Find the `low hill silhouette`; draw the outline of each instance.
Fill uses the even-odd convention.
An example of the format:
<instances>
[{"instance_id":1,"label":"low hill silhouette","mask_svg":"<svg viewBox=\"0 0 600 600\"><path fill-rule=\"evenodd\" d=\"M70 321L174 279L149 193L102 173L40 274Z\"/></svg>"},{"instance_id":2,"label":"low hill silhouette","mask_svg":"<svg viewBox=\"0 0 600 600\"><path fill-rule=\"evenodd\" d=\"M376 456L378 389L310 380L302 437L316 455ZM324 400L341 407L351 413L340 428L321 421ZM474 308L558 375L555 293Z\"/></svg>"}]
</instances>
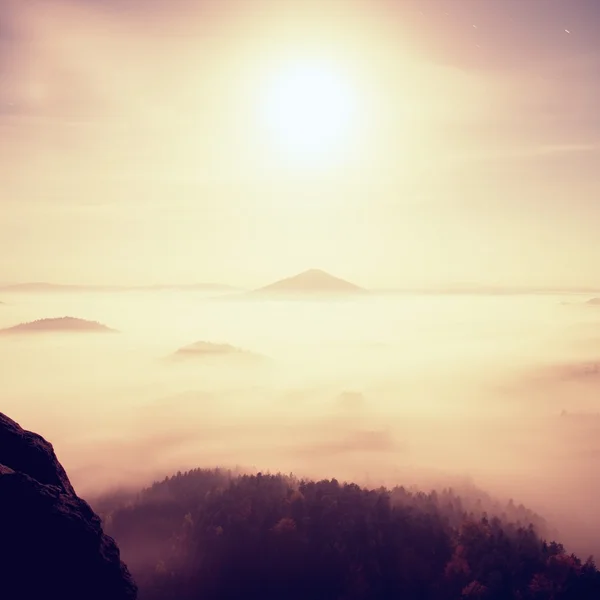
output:
<instances>
[{"instance_id":1,"label":"low hill silhouette","mask_svg":"<svg viewBox=\"0 0 600 600\"><path fill-rule=\"evenodd\" d=\"M595 297L590 299L585 303L589 305L600 306L600 297Z\"/></svg>"},{"instance_id":2,"label":"low hill silhouette","mask_svg":"<svg viewBox=\"0 0 600 600\"><path fill-rule=\"evenodd\" d=\"M45 318L29 322L21 323L11 327L0 330L0 334L20 334L39 333L62 332L85 333L109 333L117 331L97 322L67 316L55 318Z\"/></svg>"},{"instance_id":3,"label":"low hill silhouette","mask_svg":"<svg viewBox=\"0 0 600 600\"><path fill-rule=\"evenodd\" d=\"M240 290L230 285L216 283L170 284L141 285L137 286L111 285L93 285L59 284L44 282L26 282L24 283L16 283L4 285L0 285L0 291L7 293L64 293L87 292L115 292L170 291L215 291L230 292Z\"/></svg>"},{"instance_id":4,"label":"low hill silhouette","mask_svg":"<svg viewBox=\"0 0 600 600\"><path fill-rule=\"evenodd\" d=\"M63 600L135 600L137 589L125 565L120 559L120 552L113 539L103 532L100 519L85 501L77 496L64 469L56 457L52 445L39 435L23 429L16 423L0 412L0 496L1 500L0 521L0 597L8 599L26 599L59 598Z\"/></svg>"},{"instance_id":5,"label":"low hill silhouette","mask_svg":"<svg viewBox=\"0 0 600 600\"><path fill-rule=\"evenodd\" d=\"M181 348L171 355L172 358L185 360L188 359L203 359L215 357L225 358L228 357L252 360L260 360L266 358L260 355L229 344L221 343L213 343L205 341L199 341Z\"/></svg>"},{"instance_id":6,"label":"low hill silhouette","mask_svg":"<svg viewBox=\"0 0 600 600\"><path fill-rule=\"evenodd\" d=\"M295 275L275 282L254 291L263 294L350 294L365 293L366 290L350 282L332 275L320 269L311 269Z\"/></svg>"}]
</instances>

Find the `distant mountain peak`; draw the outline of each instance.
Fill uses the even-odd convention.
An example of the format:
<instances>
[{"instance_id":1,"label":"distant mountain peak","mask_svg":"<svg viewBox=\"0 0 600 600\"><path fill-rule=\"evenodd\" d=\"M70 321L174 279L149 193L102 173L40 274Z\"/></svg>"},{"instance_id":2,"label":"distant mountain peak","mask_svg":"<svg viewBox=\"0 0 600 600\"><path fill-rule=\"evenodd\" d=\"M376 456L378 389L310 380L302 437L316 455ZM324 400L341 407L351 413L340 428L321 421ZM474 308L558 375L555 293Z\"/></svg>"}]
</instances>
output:
<instances>
[{"instance_id":1,"label":"distant mountain peak","mask_svg":"<svg viewBox=\"0 0 600 600\"><path fill-rule=\"evenodd\" d=\"M259 289L259 292L315 293L352 293L365 292L366 290L348 281L332 275L321 269L312 268L290 277L282 279Z\"/></svg>"},{"instance_id":2,"label":"distant mountain peak","mask_svg":"<svg viewBox=\"0 0 600 600\"><path fill-rule=\"evenodd\" d=\"M323 277L332 278L333 276L321 269L316 268L312 268L304 271L295 276L297 277L302 276L318 276Z\"/></svg>"}]
</instances>

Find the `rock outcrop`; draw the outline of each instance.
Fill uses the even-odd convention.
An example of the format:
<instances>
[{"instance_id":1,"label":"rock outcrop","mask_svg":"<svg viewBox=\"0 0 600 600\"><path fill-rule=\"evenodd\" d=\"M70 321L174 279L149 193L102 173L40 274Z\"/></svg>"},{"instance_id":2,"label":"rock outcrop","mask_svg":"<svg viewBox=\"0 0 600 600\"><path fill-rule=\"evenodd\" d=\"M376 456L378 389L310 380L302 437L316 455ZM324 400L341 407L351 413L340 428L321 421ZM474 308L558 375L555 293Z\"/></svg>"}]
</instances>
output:
<instances>
[{"instance_id":1,"label":"rock outcrop","mask_svg":"<svg viewBox=\"0 0 600 600\"><path fill-rule=\"evenodd\" d=\"M137 597L137 589L125 565L120 559L119 549L113 539L103 533L100 519L87 503L77 496L64 469L56 458L52 445L39 435L22 429L17 423L0 413L0 597L7 600L39 600L43 598L59 598L63 600L132 600Z\"/></svg>"}]
</instances>

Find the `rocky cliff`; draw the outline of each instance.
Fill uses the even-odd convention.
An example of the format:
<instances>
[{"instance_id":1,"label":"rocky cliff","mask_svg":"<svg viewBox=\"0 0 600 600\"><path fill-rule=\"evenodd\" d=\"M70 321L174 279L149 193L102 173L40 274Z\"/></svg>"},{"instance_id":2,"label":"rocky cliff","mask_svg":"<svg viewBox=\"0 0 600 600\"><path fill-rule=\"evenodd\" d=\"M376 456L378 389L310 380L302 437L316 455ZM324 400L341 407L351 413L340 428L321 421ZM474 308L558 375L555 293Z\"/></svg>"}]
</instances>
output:
<instances>
[{"instance_id":1,"label":"rocky cliff","mask_svg":"<svg viewBox=\"0 0 600 600\"><path fill-rule=\"evenodd\" d=\"M100 519L85 501L77 496L64 469L57 459L51 444L37 434L25 430L0 412L0 597L4 600L40 600L46 598L60 598L64 600L131 600L137 598L137 589L125 565L120 559L119 549L113 539L103 533Z\"/></svg>"}]
</instances>

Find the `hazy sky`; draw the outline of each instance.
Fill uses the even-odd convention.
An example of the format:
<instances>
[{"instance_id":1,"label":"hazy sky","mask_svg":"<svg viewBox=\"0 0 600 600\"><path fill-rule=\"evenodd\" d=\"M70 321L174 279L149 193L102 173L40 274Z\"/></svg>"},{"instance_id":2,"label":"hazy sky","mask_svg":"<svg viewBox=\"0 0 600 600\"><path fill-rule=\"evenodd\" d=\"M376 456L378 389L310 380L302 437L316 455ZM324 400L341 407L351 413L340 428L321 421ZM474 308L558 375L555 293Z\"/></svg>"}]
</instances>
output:
<instances>
[{"instance_id":1,"label":"hazy sky","mask_svg":"<svg viewBox=\"0 0 600 600\"><path fill-rule=\"evenodd\" d=\"M42 280L75 283L134 283L216 281L253 286L315 266L367 286L397 286L472 281L495 284L598 285L600 210L600 2L591 0L171 0L0 0L0 281Z\"/></svg>"}]
</instances>

